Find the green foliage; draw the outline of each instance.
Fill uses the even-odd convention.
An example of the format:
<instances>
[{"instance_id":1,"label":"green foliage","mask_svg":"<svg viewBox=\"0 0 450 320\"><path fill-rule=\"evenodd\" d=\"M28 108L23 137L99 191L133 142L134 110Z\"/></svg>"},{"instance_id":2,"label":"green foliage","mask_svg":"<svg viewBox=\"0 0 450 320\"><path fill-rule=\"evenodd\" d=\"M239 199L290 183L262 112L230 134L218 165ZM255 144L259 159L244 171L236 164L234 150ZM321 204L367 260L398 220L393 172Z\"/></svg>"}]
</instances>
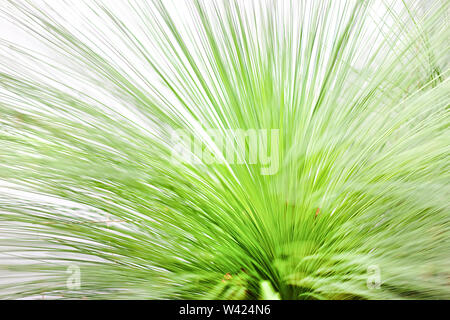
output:
<instances>
[{"instance_id":1,"label":"green foliage","mask_svg":"<svg viewBox=\"0 0 450 320\"><path fill-rule=\"evenodd\" d=\"M433 298L450 299L449 196L449 108L448 1L434 1L425 10L420 2L344 1L178 1L171 5L159 1L121 1L117 8L106 1L93 0L70 5L18 0L3 2L0 16L14 22L41 47L37 50L5 39L0 40L0 265L0 295L6 299L45 295L52 298L183 299L384 299ZM208 151L215 148L205 131L211 127L224 133L231 129L280 129L279 170L274 175L261 175L261 165L224 163L199 164L174 161L172 131L180 128L204 142ZM76 289L67 288L68 265L80 267L81 285ZM370 286L372 269L378 270L379 286Z\"/></svg>"}]
</instances>

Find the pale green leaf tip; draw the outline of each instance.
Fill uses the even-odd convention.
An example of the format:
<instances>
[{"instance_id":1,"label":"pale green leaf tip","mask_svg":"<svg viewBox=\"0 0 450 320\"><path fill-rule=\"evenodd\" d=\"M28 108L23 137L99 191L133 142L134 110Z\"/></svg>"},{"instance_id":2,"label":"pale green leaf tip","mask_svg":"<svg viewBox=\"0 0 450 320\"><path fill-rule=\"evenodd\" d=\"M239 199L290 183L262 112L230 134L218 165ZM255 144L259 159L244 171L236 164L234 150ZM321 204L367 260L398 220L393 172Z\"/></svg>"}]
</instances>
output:
<instances>
[{"instance_id":1,"label":"pale green leaf tip","mask_svg":"<svg viewBox=\"0 0 450 320\"><path fill-rule=\"evenodd\" d=\"M264 300L280 300L281 298L279 293L274 290L274 289L269 281L265 280L266 281L261 281L260 288L261 286L261 299Z\"/></svg>"}]
</instances>

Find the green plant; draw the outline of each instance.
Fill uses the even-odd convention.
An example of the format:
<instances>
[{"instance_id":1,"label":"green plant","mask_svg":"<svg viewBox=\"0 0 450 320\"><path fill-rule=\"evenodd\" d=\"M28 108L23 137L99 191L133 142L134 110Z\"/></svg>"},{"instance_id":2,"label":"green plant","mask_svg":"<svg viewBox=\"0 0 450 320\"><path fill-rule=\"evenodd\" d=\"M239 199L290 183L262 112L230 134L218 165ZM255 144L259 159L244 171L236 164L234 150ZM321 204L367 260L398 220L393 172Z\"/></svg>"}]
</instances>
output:
<instances>
[{"instance_id":1,"label":"green plant","mask_svg":"<svg viewBox=\"0 0 450 320\"><path fill-rule=\"evenodd\" d=\"M35 49L4 38L0 43L0 269L9 282L0 282L0 295L11 299L44 294L52 298L253 299L260 298L307 299L357 299L450 298L449 273L449 160L448 1L435 1L425 10L421 2L341 1L179 1L169 7L160 0L120 2L117 8L105 1L38 3L24 0L3 2L0 16L17 24L38 45ZM174 161L172 130L181 129L203 142L207 152L217 150L206 130L212 128L226 135L228 130L279 129L277 152L281 163L276 174L262 175L260 164L222 162L209 164ZM70 264L80 267L81 283L76 289L68 286L66 269Z\"/></svg>"}]
</instances>

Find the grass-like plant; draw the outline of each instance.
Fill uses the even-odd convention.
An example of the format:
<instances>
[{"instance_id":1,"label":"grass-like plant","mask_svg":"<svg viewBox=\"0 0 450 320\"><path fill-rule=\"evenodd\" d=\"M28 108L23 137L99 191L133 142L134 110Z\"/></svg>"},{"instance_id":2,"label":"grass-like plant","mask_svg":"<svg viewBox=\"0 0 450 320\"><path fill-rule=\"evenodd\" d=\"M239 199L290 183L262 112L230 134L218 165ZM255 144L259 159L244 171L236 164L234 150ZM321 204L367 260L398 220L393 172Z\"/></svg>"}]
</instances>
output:
<instances>
[{"instance_id":1,"label":"grass-like plant","mask_svg":"<svg viewBox=\"0 0 450 320\"><path fill-rule=\"evenodd\" d=\"M0 297L200 299L357 299L450 298L449 200L450 196L449 81L449 1L330 1L326 0L182 1L51 1L3 0L0 6L0 17L16 27L12 33L0 32ZM228 162L207 129L212 129L234 141L233 130L279 130L279 140L264 144L280 160L276 172L261 174L262 165L243 157L244 163ZM187 162L177 158L172 132L180 129L201 142L201 150L216 155L221 162ZM252 146L249 141L237 151L243 156Z\"/></svg>"}]
</instances>

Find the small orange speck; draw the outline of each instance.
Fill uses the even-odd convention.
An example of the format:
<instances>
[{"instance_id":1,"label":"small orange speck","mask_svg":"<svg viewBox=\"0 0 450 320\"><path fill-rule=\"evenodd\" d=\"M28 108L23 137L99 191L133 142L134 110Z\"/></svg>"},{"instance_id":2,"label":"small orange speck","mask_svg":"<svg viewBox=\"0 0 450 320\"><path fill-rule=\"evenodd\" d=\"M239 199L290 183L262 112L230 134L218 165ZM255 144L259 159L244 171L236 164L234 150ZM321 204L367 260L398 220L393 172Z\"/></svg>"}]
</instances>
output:
<instances>
[{"instance_id":1,"label":"small orange speck","mask_svg":"<svg viewBox=\"0 0 450 320\"><path fill-rule=\"evenodd\" d=\"M319 209L318 207L315 213L315 217L317 217L320 211L320 207Z\"/></svg>"}]
</instances>

